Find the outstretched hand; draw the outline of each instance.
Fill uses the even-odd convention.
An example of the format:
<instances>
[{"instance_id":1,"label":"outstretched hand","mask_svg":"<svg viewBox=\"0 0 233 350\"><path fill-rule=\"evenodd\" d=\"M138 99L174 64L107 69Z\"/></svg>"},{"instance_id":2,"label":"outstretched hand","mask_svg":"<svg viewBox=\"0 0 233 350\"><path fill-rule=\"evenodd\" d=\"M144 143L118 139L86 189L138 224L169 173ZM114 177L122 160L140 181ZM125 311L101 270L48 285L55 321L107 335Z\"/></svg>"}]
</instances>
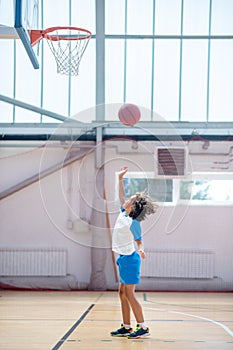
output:
<instances>
[{"instance_id":1,"label":"outstretched hand","mask_svg":"<svg viewBox=\"0 0 233 350\"><path fill-rule=\"evenodd\" d=\"M119 179L121 180L128 170L128 168L129 167L125 166L123 167L122 167L120 172L119 173Z\"/></svg>"}]
</instances>

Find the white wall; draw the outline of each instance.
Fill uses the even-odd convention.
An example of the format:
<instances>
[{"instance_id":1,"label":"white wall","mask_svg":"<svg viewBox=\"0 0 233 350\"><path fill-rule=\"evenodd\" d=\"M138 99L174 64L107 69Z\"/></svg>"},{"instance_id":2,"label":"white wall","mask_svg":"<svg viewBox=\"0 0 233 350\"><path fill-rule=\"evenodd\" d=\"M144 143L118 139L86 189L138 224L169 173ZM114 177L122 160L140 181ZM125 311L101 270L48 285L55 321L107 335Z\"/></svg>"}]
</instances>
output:
<instances>
[{"instance_id":1,"label":"white wall","mask_svg":"<svg viewBox=\"0 0 233 350\"><path fill-rule=\"evenodd\" d=\"M84 285L89 284L90 272L90 255L89 242L86 242L86 237L77 237L77 228L70 229L69 222L73 220L76 225L79 219L80 211L87 220L90 215L90 208L84 203L79 211L80 206L79 189L76 183L79 181L78 172L80 161L78 161L59 171L54 172L50 175L4 199L1 200L0 211L1 221L0 225L1 239L1 247L20 248L65 248L68 252L68 274L74 276L74 280ZM2 170L1 179L2 189L6 189L10 186L14 185L33 174L39 173L41 167L38 161L38 149L31 150L25 155L26 149L22 148L12 152L11 148L6 156L6 152L1 160ZM54 156L48 164L48 168L64 159L64 153L61 157L61 152L58 148L57 152L53 150ZM81 185L84 192L86 185L88 188L89 183L87 174L85 181L81 179ZM89 195L90 205L93 197ZM86 163L90 162L87 156ZM92 177L91 171L88 177ZM6 176L9 171L9 177ZM43 153L40 154L42 159ZM91 154L89 156L91 162Z\"/></svg>"},{"instance_id":2,"label":"white wall","mask_svg":"<svg viewBox=\"0 0 233 350\"><path fill-rule=\"evenodd\" d=\"M96 187L95 158L93 153L89 153L85 157L2 200L0 204L0 214L1 218L0 229L1 247L28 248L46 247L67 249L68 253L68 279L59 282L50 280L50 285L46 285L40 278L37 282L33 279L32 287L44 286L58 288L72 288L87 287L91 274L91 258L92 232L87 224L90 220L93 198L97 196ZM143 223L144 241L146 249L171 248L211 249L215 251L215 279L211 281L164 280L156 279L142 281L141 288L150 289L193 289L198 288L202 290L233 290L233 206L220 206L178 206L179 216L183 218L177 226L176 219L177 213L172 215L174 208L170 206L160 206L158 213ZM112 230L118 210L118 206L115 201L115 172L119 170L122 165L128 165L132 171L153 171L153 144L139 145L139 150L133 150L130 142L105 142L105 187L110 221ZM1 188L4 189L21 181L28 174L35 173L39 162L38 150L30 151L26 156L19 153L25 153L25 148L20 148L12 154L12 150L4 149L4 154L0 161L0 166L4 164L1 174ZM105 271L108 288L117 288L116 284L110 246L107 239L103 238L103 244L107 251L107 259L105 263ZM64 158L64 154L58 150L53 152L53 157L49 156L45 163L48 167L60 161L60 157ZM21 278L21 285L19 279L10 278L11 282L22 286L29 281ZM226 158L227 145L221 145L223 155L218 156L223 162ZM209 157L205 155L195 159L195 168L198 161L207 166L203 159ZM212 146L211 152L219 151L219 145ZM0 282L7 283L9 279L1 277ZM171 217L169 228L169 233L167 226ZM8 178L6 174L11 170Z\"/></svg>"}]
</instances>

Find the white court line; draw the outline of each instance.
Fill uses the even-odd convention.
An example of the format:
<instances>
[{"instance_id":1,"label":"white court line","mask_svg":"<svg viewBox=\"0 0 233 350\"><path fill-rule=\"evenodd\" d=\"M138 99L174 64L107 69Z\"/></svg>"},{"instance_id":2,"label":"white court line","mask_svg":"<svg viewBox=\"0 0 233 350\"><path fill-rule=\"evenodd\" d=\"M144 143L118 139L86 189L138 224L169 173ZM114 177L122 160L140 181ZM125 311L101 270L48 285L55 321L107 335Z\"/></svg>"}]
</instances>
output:
<instances>
[{"instance_id":1,"label":"white court line","mask_svg":"<svg viewBox=\"0 0 233 350\"><path fill-rule=\"evenodd\" d=\"M233 333L228 327L221 323L208 318L203 317L199 316L198 316L191 314L180 312L165 309L155 308L151 308L145 307L148 309L154 310L165 311L171 313L179 314L188 316L200 319L205 321L210 322L219 326L225 330L231 337L233 337Z\"/></svg>"}]
</instances>

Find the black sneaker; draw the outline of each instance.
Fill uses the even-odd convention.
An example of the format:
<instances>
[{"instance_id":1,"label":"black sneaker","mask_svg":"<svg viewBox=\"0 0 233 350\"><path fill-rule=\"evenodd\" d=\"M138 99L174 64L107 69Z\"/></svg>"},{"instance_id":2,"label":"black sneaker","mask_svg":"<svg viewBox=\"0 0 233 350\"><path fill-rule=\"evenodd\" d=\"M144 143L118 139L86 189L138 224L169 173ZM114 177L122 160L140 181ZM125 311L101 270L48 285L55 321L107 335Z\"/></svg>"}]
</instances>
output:
<instances>
[{"instance_id":1,"label":"black sneaker","mask_svg":"<svg viewBox=\"0 0 233 350\"><path fill-rule=\"evenodd\" d=\"M128 329L123 326L123 325L122 323L121 328L120 328L115 331L112 331L110 334L112 335L110 336L126 337L130 335L133 331L132 328L128 328Z\"/></svg>"},{"instance_id":2,"label":"black sneaker","mask_svg":"<svg viewBox=\"0 0 233 350\"><path fill-rule=\"evenodd\" d=\"M141 327L138 325L137 324L136 330L126 337L129 339L136 339L143 338L150 335L149 330L149 328L145 328Z\"/></svg>"}]
</instances>

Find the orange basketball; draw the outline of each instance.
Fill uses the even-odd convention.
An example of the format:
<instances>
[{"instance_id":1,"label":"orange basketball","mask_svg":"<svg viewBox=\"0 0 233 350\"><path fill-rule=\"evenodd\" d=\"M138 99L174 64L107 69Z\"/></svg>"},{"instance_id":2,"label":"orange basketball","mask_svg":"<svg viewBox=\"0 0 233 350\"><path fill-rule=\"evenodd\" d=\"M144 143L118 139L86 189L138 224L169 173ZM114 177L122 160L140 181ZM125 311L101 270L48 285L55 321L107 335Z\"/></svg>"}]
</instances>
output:
<instances>
[{"instance_id":1,"label":"orange basketball","mask_svg":"<svg viewBox=\"0 0 233 350\"><path fill-rule=\"evenodd\" d=\"M122 105L118 112L118 115L120 122L127 126L132 126L139 122L141 115L140 109L136 106L137 105L127 103L127 104Z\"/></svg>"}]
</instances>

